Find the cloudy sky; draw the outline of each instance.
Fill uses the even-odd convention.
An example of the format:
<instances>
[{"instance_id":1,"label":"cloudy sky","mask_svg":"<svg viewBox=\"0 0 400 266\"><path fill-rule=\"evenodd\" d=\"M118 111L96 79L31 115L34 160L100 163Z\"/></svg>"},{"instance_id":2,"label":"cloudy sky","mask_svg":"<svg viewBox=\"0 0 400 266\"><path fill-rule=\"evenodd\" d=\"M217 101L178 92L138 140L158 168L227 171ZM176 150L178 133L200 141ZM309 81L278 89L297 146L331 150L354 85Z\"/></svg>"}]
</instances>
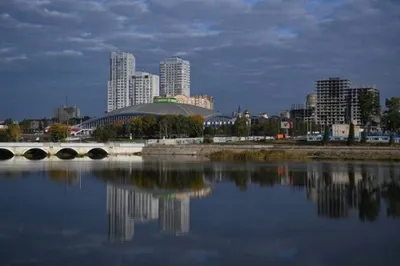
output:
<instances>
[{"instance_id":1,"label":"cloudy sky","mask_svg":"<svg viewBox=\"0 0 400 266\"><path fill-rule=\"evenodd\" d=\"M6 117L23 118L50 117L53 107L64 103L67 95L70 104L77 104L85 115L100 115L106 108L106 85L108 77L109 51L120 50L134 53L137 61L137 70L159 73L159 61L168 56L178 55L191 61L192 71L192 94L209 94L215 97L216 109L222 112L229 113L239 105L254 113L265 111L270 115L288 107L294 103L304 103L306 94L314 91L314 80L334 76L349 78L356 84L376 84L384 97L400 94L400 1L396 0L0 0L0 119Z\"/></svg>"}]
</instances>

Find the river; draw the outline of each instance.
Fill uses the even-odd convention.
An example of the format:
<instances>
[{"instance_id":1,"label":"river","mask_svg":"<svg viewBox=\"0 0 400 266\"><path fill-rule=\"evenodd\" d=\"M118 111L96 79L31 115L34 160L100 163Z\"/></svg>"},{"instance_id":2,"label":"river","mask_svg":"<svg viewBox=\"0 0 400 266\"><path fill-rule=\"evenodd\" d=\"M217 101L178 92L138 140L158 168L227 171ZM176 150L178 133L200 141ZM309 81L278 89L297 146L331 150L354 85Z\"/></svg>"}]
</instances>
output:
<instances>
[{"instance_id":1,"label":"river","mask_svg":"<svg viewBox=\"0 0 400 266\"><path fill-rule=\"evenodd\" d=\"M398 164L304 163L237 164L233 163L144 161L127 158L95 160L81 159L67 161L57 160L34 161L15 159L0 162L0 266L20 265L203 265L364 265L398 265L400 260L400 168Z\"/></svg>"}]
</instances>

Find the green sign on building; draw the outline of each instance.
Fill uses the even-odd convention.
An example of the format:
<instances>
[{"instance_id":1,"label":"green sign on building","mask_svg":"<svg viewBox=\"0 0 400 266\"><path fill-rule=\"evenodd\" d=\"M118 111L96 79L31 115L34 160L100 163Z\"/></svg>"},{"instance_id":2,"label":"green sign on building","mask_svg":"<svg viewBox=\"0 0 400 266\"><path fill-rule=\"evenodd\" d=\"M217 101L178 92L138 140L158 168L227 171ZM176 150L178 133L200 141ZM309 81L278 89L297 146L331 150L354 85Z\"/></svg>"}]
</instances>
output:
<instances>
[{"instance_id":1,"label":"green sign on building","mask_svg":"<svg viewBox=\"0 0 400 266\"><path fill-rule=\"evenodd\" d=\"M155 103L175 103L178 101L174 98L154 98L153 101Z\"/></svg>"}]
</instances>

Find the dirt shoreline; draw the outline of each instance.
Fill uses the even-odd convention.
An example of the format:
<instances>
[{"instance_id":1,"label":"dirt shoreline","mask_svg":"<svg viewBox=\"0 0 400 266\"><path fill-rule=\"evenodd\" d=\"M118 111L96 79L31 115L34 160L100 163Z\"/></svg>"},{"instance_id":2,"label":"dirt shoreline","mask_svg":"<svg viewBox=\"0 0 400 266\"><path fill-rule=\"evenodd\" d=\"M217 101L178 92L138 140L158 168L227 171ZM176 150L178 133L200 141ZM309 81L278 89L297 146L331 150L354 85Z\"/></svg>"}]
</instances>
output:
<instances>
[{"instance_id":1,"label":"dirt shoreline","mask_svg":"<svg viewBox=\"0 0 400 266\"><path fill-rule=\"evenodd\" d=\"M373 147L363 146L293 146L271 145L198 145L150 145L143 148L143 157L164 156L175 156L179 155L206 157L213 161L379 161L400 162L400 147L378 146Z\"/></svg>"}]
</instances>

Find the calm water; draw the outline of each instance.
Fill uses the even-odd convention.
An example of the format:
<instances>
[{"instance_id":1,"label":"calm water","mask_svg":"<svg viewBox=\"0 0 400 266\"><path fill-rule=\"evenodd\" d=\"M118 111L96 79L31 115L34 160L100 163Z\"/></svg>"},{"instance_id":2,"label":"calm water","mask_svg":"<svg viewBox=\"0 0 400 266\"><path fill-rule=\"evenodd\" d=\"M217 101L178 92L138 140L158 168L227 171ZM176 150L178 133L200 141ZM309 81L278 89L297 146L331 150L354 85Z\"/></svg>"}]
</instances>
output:
<instances>
[{"instance_id":1,"label":"calm water","mask_svg":"<svg viewBox=\"0 0 400 266\"><path fill-rule=\"evenodd\" d=\"M175 265L380 265L400 265L400 165L323 164L319 163L305 164L242 164L178 163L111 161L107 159L100 161L75 162L71 161L9 161L0 163L0 265Z\"/></svg>"}]
</instances>

